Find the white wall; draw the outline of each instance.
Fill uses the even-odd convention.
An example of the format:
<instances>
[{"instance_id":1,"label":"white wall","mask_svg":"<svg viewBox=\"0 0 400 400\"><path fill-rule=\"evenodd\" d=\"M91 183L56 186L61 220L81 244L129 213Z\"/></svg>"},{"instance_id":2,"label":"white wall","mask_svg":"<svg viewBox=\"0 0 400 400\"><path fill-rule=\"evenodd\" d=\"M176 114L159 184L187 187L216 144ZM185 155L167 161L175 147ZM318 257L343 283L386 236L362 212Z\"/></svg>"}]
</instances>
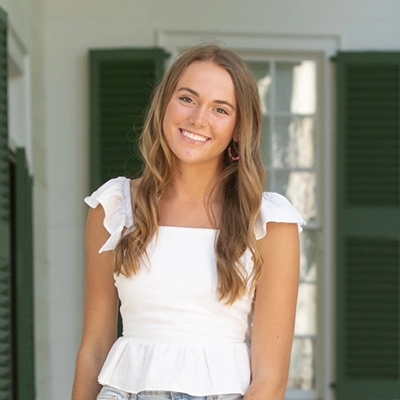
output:
<instances>
[{"instance_id":1,"label":"white wall","mask_svg":"<svg viewBox=\"0 0 400 400\"><path fill-rule=\"evenodd\" d=\"M155 0L143 1L117 0L112 3L106 0L67 1L59 0L48 1L46 9L47 21L60 22L68 27L74 26L79 29L75 34L71 32L69 43L81 33L80 26L89 35L84 41L79 40L83 45L94 41L101 45L115 44L119 42L126 45L149 45L154 39L154 30L166 28L173 29L257 32L308 34L342 34L345 49L397 48L398 44L397 35L399 31L397 20L400 4L395 0L386 0L381 3L370 0L335 1L305 0L283 0L278 2L269 0L253 0L249 2L238 0L205 0L201 1L185 0Z\"/></svg>"},{"instance_id":2,"label":"white wall","mask_svg":"<svg viewBox=\"0 0 400 400\"><path fill-rule=\"evenodd\" d=\"M39 338L48 338L48 351L43 351L44 342L39 343L38 369L39 379L49 375L49 380L40 384L42 391L41 400L56 398L62 400L69 398L72 381L75 358L80 339L82 324L84 264L84 229L86 209L81 199L88 193L88 66L87 53L89 48L155 46L158 30L208 31L225 33L274 35L306 38L318 36L338 37L341 49L368 50L399 50L400 25L398 21L400 2L396 0L386 0L382 3L375 0L330 1L312 0L255 0L251 1L235 0L149 0L143 1L121 0L48 0L45 5L44 26L44 100L38 100L45 108L44 135L37 132L36 150L46 156L40 166L40 177L46 177L41 183L45 189L38 193L37 214L46 213L41 224L45 234L38 259L40 267L36 290L38 306L49 312L40 314ZM34 82L34 97L41 93L40 84ZM40 114L40 106L35 107ZM45 268L48 259L49 269Z\"/></svg>"}]
</instances>

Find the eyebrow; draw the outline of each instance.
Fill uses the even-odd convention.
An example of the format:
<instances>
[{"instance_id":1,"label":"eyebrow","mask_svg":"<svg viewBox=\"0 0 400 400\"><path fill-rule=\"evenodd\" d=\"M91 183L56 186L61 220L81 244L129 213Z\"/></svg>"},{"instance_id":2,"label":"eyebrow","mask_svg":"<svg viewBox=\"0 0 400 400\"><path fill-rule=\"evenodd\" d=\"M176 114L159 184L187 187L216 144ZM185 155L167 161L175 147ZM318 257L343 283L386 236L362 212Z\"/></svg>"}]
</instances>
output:
<instances>
[{"instance_id":1,"label":"eyebrow","mask_svg":"<svg viewBox=\"0 0 400 400\"><path fill-rule=\"evenodd\" d=\"M187 91L195 96L200 97L199 93L192 89L188 87L182 87L177 90L178 92L183 91ZM223 100L214 100L214 102L218 104L225 105L229 106L233 110L235 110L235 108L230 102Z\"/></svg>"}]
</instances>

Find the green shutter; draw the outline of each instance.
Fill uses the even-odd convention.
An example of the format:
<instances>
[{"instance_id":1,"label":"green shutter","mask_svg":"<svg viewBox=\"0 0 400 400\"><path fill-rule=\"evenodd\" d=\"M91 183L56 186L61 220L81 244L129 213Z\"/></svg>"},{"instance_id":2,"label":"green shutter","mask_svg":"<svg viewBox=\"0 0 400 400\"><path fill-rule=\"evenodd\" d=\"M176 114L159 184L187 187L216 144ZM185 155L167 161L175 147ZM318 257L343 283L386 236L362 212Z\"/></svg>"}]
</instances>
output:
<instances>
[{"instance_id":1,"label":"green shutter","mask_svg":"<svg viewBox=\"0 0 400 400\"><path fill-rule=\"evenodd\" d=\"M144 114L153 90L163 73L166 54L162 49L95 50L90 51L91 139L91 185L93 190L109 179L121 175L136 175L140 173L142 163L137 148L137 143L142 127Z\"/></svg>"},{"instance_id":2,"label":"green shutter","mask_svg":"<svg viewBox=\"0 0 400 400\"><path fill-rule=\"evenodd\" d=\"M337 257L337 400L380 400L400 398L400 53L340 53L337 59L338 105L338 140Z\"/></svg>"},{"instance_id":3,"label":"green shutter","mask_svg":"<svg viewBox=\"0 0 400 400\"><path fill-rule=\"evenodd\" d=\"M11 256L10 251L10 183L8 139L7 94L8 71L7 66L8 57L7 48L7 19L5 14L0 8L0 400L13 399L12 380L12 354L11 319L10 260Z\"/></svg>"},{"instance_id":4,"label":"green shutter","mask_svg":"<svg viewBox=\"0 0 400 400\"><path fill-rule=\"evenodd\" d=\"M29 174L25 153L24 149L17 149L16 158L16 239L17 243L16 250L15 292L16 306L16 354L17 358L16 362L18 393L18 399L33 399L35 394L34 389L34 340L33 336L34 328L33 281L33 273L32 198L32 179Z\"/></svg>"}]
</instances>

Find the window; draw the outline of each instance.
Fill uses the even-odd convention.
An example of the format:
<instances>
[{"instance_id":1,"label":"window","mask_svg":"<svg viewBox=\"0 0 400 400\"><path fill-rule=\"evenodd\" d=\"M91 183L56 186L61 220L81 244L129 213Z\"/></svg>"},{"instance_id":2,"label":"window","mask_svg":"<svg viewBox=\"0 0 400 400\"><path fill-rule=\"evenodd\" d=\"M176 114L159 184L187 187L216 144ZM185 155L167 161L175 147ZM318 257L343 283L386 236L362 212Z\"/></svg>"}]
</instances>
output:
<instances>
[{"instance_id":1,"label":"window","mask_svg":"<svg viewBox=\"0 0 400 400\"><path fill-rule=\"evenodd\" d=\"M262 142L263 152L268 172L268 190L279 192L287 197L306 220L308 224L301 236L301 276L295 334L292 355L287 398L304 398L311 399L316 397L317 305L317 273L319 261L317 255L318 239L321 233L318 205L319 195L317 183L320 166L318 162L319 114L317 98L317 82L318 64L316 59L273 57L266 59L253 60L249 59L248 63L255 76L262 99L263 115L263 138Z\"/></svg>"}]
</instances>

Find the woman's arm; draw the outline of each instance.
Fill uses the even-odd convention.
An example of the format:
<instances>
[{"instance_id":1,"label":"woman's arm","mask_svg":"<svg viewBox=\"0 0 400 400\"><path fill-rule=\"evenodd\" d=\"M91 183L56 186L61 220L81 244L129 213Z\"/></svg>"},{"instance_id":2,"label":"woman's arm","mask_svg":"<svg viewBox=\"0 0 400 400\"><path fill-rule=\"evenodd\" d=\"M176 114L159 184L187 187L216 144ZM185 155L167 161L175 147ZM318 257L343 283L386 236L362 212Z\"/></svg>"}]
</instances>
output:
<instances>
[{"instance_id":1,"label":"woman's arm","mask_svg":"<svg viewBox=\"0 0 400 400\"><path fill-rule=\"evenodd\" d=\"M284 399L287 384L291 350L293 340L295 316L299 279L299 237L297 224L279 223L268 223L268 233L260 242L260 246L264 259L261 276L257 284L253 325L251 358L252 382L243 400L280 400Z\"/></svg>"},{"instance_id":2,"label":"woman's arm","mask_svg":"<svg viewBox=\"0 0 400 400\"><path fill-rule=\"evenodd\" d=\"M86 231L86 274L85 297L85 310L83 336L77 359L75 377L72 400L95 400L101 388L97 381L97 377L108 353L117 336L117 315L118 299L113 276L113 252L107 252L99 254L99 250L109 237L109 234L103 226L104 210L101 205L96 208L89 210Z\"/></svg>"}]
</instances>

